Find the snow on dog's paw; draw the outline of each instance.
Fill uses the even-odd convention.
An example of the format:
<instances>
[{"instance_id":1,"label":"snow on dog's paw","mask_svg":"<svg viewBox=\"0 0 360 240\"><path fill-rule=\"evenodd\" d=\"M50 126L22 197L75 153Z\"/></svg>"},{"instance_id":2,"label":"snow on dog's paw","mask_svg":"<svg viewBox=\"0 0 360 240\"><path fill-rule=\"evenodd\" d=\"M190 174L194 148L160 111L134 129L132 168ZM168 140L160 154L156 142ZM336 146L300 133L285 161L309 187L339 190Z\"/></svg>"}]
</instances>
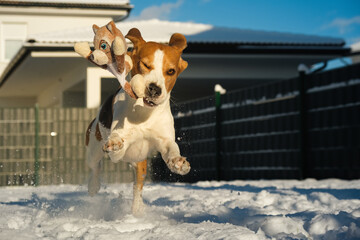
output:
<instances>
[{"instance_id":1,"label":"snow on dog's paw","mask_svg":"<svg viewBox=\"0 0 360 240\"><path fill-rule=\"evenodd\" d=\"M132 213L134 217L140 217L144 216L145 212L145 205L142 200L140 201L133 202L132 209Z\"/></svg>"},{"instance_id":2,"label":"snow on dog's paw","mask_svg":"<svg viewBox=\"0 0 360 240\"><path fill-rule=\"evenodd\" d=\"M182 175L186 175L190 170L191 169L190 164L186 159L187 158L183 157L179 156L181 157L176 157L168 160L167 163L168 168L173 172Z\"/></svg>"},{"instance_id":3,"label":"snow on dog's paw","mask_svg":"<svg viewBox=\"0 0 360 240\"><path fill-rule=\"evenodd\" d=\"M122 149L124 145L124 140L117 135L113 136L110 136L108 140L103 147L103 151L108 153L111 152L118 151Z\"/></svg>"}]
</instances>

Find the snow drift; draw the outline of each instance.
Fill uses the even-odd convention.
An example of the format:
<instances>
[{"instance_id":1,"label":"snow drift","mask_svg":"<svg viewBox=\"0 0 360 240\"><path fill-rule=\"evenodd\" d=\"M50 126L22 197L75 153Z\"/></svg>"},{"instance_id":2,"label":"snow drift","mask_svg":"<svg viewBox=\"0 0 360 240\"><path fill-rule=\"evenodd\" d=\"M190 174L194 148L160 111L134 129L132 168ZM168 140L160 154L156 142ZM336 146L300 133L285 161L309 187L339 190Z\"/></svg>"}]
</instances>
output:
<instances>
[{"instance_id":1,"label":"snow drift","mask_svg":"<svg viewBox=\"0 0 360 240\"><path fill-rule=\"evenodd\" d=\"M85 186L63 185L59 186L23 187L0 187L0 209L2 216L0 220L0 239L110 239L273 239L360 239L360 180L353 181L329 180L318 181L309 179L305 181L286 180L282 181L242 181L220 182L201 182L194 184L175 183L171 184L147 183L144 188L144 198L147 208L143 217L135 218L131 214L132 184L117 184L104 186L97 196L89 198Z\"/></svg>"}]
</instances>

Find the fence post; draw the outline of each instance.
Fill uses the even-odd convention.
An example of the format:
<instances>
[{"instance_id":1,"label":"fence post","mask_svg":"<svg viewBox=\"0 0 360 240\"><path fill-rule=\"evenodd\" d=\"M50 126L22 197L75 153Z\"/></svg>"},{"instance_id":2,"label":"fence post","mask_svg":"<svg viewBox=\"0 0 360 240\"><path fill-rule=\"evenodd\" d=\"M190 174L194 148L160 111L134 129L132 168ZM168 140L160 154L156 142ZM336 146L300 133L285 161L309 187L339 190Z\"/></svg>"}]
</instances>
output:
<instances>
[{"instance_id":1,"label":"fence post","mask_svg":"<svg viewBox=\"0 0 360 240\"><path fill-rule=\"evenodd\" d=\"M39 158L39 108L38 104L35 104L35 151L34 155L35 160L34 167L34 186L38 186L39 184L39 171L40 167Z\"/></svg>"},{"instance_id":2,"label":"fence post","mask_svg":"<svg viewBox=\"0 0 360 240\"><path fill-rule=\"evenodd\" d=\"M221 94L225 94L226 90L222 88L218 83L215 87L215 99L216 119L216 126L215 124L216 132L216 163L217 179L218 181L223 180L222 167L222 161L221 150L222 152L221 146L222 142L221 121L222 123L221 114L221 104L222 106L221 99Z\"/></svg>"},{"instance_id":3,"label":"fence post","mask_svg":"<svg viewBox=\"0 0 360 240\"><path fill-rule=\"evenodd\" d=\"M298 69L299 73L298 81L299 95L299 125L300 150L300 178L303 179L308 178L309 174L308 169L308 159L307 161L308 152L307 154L308 149L307 145L308 133L307 119L308 119L307 115L306 96L306 88L305 84L306 74L306 69L303 65L299 65Z\"/></svg>"}]
</instances>

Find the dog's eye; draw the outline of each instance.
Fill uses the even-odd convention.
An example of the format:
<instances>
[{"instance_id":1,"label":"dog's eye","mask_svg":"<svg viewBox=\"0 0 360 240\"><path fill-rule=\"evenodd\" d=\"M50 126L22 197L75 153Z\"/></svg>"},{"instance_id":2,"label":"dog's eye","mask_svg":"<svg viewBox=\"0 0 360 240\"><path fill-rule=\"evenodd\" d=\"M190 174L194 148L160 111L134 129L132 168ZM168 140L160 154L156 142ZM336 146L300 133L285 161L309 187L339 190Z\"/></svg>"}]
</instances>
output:
<instances>
[{"instance_id":1,"label":"dog's eye","mask_svg":"<svg viewBox=\"0 0 360 240\"><path fill-rule=\"evenodd\" d=\"M146 69L150 70L152 68L146 64L145 63L141 61L141 63Z\"/></svg>"},{"instance_id":2,"label":"dog's eye","mask_svg":"<svg viewBox=\"0 0 360 240\"><path fill-rule=\"evenodd\" d=\"M175 69L172 69L172 68L168 70L167 73L167 74L171 76L175 74Z\"/></svg>"},{"instance_id":3,"label":"dog's eye","mask_svg":"<svg viewBox=\"0 0 360 240\"><path fill-rule=\"evenodd\" d=\"M104 50L107 48L107 44L105 43L101 43L100 47Z\"/></svg>"}]
</instances>

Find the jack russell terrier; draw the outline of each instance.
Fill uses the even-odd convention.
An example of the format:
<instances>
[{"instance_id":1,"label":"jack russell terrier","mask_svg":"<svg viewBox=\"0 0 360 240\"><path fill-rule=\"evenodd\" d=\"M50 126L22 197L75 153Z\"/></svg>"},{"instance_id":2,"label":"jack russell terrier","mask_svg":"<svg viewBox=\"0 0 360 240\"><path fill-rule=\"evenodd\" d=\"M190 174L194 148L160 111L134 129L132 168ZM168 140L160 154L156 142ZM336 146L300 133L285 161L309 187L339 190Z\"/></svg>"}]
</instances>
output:
<instances>
[{"instance_id":1,"label":"jack russell terrier","mask_svg":"<svg viewBox=\"0 0 360 240\"><path fill-rule=\"evenodd\" d=\"M147 157L155 151L159 152L170 170L175 173L185 176L190 170L190 165L186 158L181 156L179 148L175 141L174 121L170 108L170 94L180 73L187 68L188 63L180 57L187 45L185 36L177 33L172 35L168 45L152 42L146 42L138 29L132 28L125 37L129 39L134 45L133 51L127 53L131 58L133 66L131 72L133 76L140 74L142 78L134 78L130 83L136 95L141 95L143 100L143 106L135 104L136 100L120 89L103 104L97 116L89 125L86 136L87 154L87 163L91 170L88 186L89 195L95 195L100 189L100 164L105 150L113 162L123 161L131 163L136 172L133 190L132 214L139 215L144 211L144 204L142 198L142 189L146 175Z\"/></svg>"}]
</instances>

